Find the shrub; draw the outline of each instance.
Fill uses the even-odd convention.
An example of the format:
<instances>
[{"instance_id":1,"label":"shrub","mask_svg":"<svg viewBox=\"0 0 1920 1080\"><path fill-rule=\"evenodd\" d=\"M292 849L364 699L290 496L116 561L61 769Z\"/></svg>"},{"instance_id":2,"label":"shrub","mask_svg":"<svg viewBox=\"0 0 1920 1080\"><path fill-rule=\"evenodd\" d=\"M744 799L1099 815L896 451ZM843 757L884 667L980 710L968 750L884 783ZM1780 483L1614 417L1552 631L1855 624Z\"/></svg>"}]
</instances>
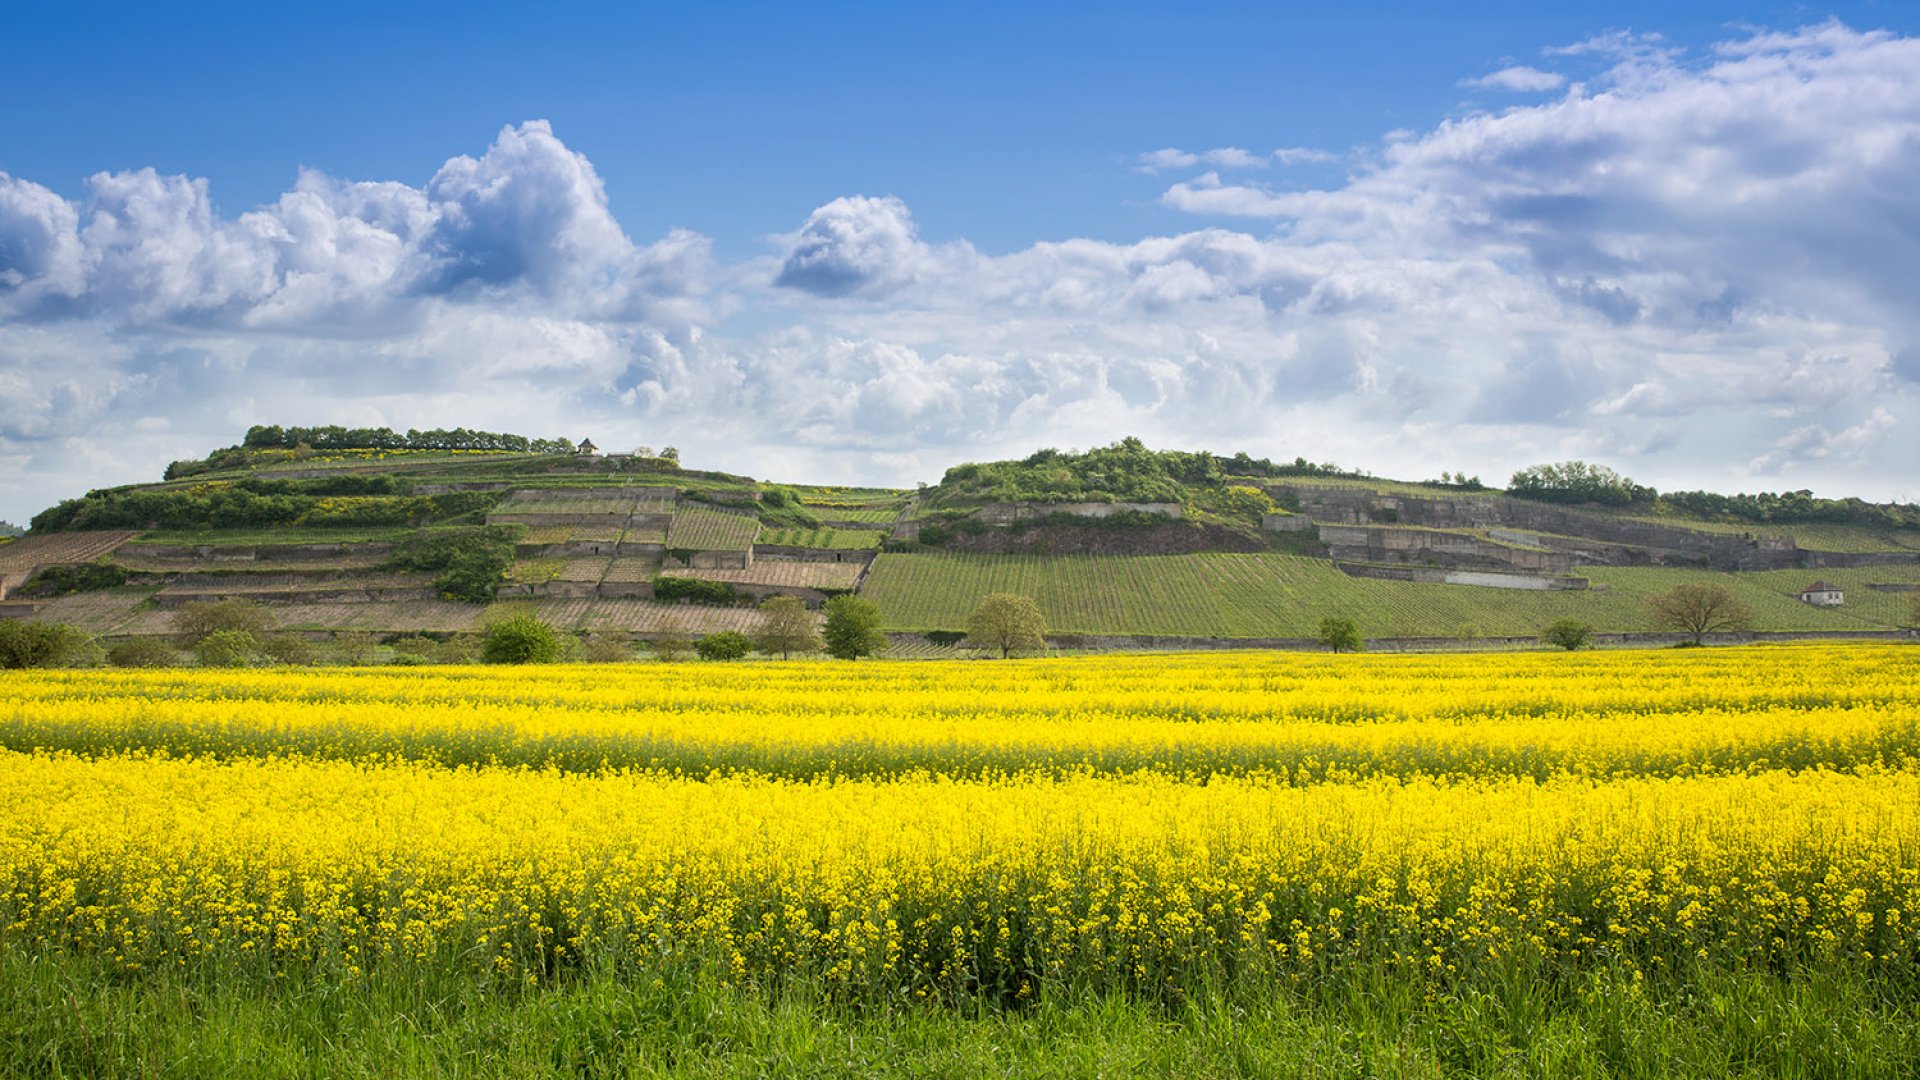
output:
<instances>
[{"instance_id":1,"label":"shrub","mask_svg":"<svg viewBox=\"0 0 1920 1080\"><path fill-rule=\"evenodd\" d=\"M602 663L625 662L634 659L631 644L622 638L593 632L580 640L577 651L577 658L585 662Z\"/></svg>"},{"instance_id":2,"label":"shrub","mask_svg":"<svg viewBox=\"0 0 1920 1080\"><path fill-rule=\"evenodd\" d=\"M63 624L9 620L0 620L0 668L16 669L73 666L89 666L99 648L93 638L78 628Z\"/></svg>"},{"instance_id":3,"label":"shrub","mask_svg":"<svg viewBox=\"0 0 1920 1080\"><path fill-rule=\"evenodd\" d=\"M1568 651L1573 651L1587 646L1591 640L1593 629L1590 625L1577 619L1569 617L1554 621L1545 630L1542 636L1544 641Z\"/></svg>"},{"instance_id":4,"label":"shrub","mask_svg":"<svg viewBox=\"0 0 1920 1080\"><path fill-rule=\"evenodd\" d=\"M102 590L125 584L128 575L123 568L109 563L97 562L83 565L47 567L35 575L33 579L19 590L19 595L52 598L90 591Z\"/></svg>"},{"instance_id":5,"label":"shrub","mask_svg":"<svg viewBox=\"0 0 1920 1080\"><path fill-rule=\"evenodd\" d=\"M853 595L844 595L829 600L826 605L826 620L823 634L826 651L835 658L852 660L872 655L886 647L888 641L880 628L880 611L872 601Z\"/></svg>"},{"instance_id":6,"label":"shrub","mask_svg":"<svg viewBox=\"0 0 1920 1080\"><path fill-rule=\"evenodd\" d=\"M301 666L313 664L317 657L317 649L305 637L290 633L277 633L258 638L256 647L259 655L275 664L290 666Z\"/></svg>"},{"instance_id":7,"label":"shrub","mask_svg":"<svg viewBox=\"0 0 1920 1080\"><path fill-rule=\"evenodd\" d=\"M702 660L713 661L737 660L745 657L752 647L746 636L735 631L719 631L704 636L695 641L693 647L696 653Z\"/></svg>"},{"instance_id":8,"label":"shrub","mask_svg":"<svg viewBox=\"0 0 1920 1080\"><path fill-rule=\"evenodd\" d=\"M149 636L132 637L117 643L108 650L107 659L112 666L122 668L153 668L179 666L183 659L178 651L161 638Z\"/></svg>"},{"instance_id":9,"label":"shrub","mask_svg":"<svg viewBox=\"0 0 1920 1080\"><path fill-rule=\"evenodd\" d=\"M447 598L473 603L488 603L495 599L498 589L514 559L517 530L502 526L464 526L436 529L410 537L395 547L385 564L388 568L433 572L437 574L433 585Z\"/></svg>"},{"instance_id":10,"label":"shrub","mask_svg":"<svg viewBox=\"0 0 1920 1080\"><path fill-rule=\"evenodd\" d=\"M242 667L250 664L258 651L258 642L251 632L235 629L214 630L198 640L191 648L200 664L207 667Z\"/></svg>"},{"instance_id":11,"label":"shrub","mask_svg":"<svg viewBox=\"0 0 1920 1080\"><path fill-rule=\"evenodd\" d=\"M560 636L552 627L530 614L519 614L494 623L486 630L481 649L481 660L486 663L551 663L560 659L562 648Z\"/></svg>"},{"instance_id":12,"label":"shrub","mask_svg":"<svg viewBox=\"0 0 1920 1080\"><path fill-rule=\"evenodd\" d=\"M272 625L269 613L256 602L241 597L214 602L190 602L176 610L171 621L183 644L192 647L211 634L221 631L238 631L256 637L266 632Z\"/></svg>"},{"instance_id":13,"label":"shrub","mask_svg":"<svg viewBox=\"0 0 1920 1080\"><path fill-rule=\"evenodd\" d=\"M730 583L683 577L660 576L653 579L654 598L665 601L683 600L695 603L726 605L735 603L741 598Z\"/></svg>"}]
</instances>

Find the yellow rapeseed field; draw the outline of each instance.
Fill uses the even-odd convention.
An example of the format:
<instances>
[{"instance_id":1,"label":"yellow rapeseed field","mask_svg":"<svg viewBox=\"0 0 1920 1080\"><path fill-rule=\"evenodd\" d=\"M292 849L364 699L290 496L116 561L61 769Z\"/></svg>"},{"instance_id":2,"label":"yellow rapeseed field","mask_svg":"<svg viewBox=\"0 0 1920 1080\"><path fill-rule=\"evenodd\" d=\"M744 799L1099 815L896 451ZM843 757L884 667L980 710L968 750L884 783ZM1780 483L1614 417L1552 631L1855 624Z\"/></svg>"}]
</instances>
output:
<instances>
[{"instance_id":1,"label":"yellow rapeseed field","mask_svg":"<svg viewBox=\"0 0 1920 1080\"><path fill-rule=\"evenodd\" d=\"M130 970L213 964L275 977L445 964L514 983L600 967L648 978L691 967L746 984L803 977L852 994L1025 996L1055 984L1175 992L1248 971L1299 980L1363 966L1434 981L1495 969L1537 973L1602 966L1644 973L1704 963L1910 968L1920 957L1920 650L1898 646L1799 646L1567 655L1329 656L1239 654L903 664L608 665L546 668L5 673L0 691L0 949L78 952Z\"/></svg>"}]
</instances>

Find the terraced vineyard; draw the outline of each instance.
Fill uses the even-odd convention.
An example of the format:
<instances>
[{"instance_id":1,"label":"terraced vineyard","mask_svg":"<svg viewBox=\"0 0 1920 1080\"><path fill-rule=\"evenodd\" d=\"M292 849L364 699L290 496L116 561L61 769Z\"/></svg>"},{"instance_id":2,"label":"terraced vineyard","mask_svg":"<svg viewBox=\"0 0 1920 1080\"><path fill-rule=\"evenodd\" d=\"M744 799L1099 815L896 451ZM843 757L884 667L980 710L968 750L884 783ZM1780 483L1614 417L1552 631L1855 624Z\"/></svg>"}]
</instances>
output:
<instances>
[{"instance_id":1,"label":"terraced vineyard","mask_svg":"<svg viewBox=\"0 0 1920 1080\"><path fill-rule=\"evenodd\" d=\"M667 535L668 547L700 550L745 550L751 547L760 528L758 521L751 517L694 507L683 509L675 514Z\"/></svg>"},{"instance_id":2,"label":"terraced vineyard","mask_svg":"<svg viewBox=\"0 0 1920 1080\"><path fill-rule=\"evenodd\" d=\"M1713 581L1725 584L1754 609L1756 630L1860 630L1897 626L1901 596L1865 589L1868 582L1920 582L1920 566L1737 574L1642 568L1583 569L1597 587L1589 591L1542 592L1350 578L1323 560L1276 554L1204 554L1126 557L928 554L880 554L862 591L882 609L886 627L893 630L960 629L980 597L993 592L1020 592L1037 600L1054 632L1212 637L1309 637L1327 614L1353 617L1368 637L1456 636L1468 623L1487 636L1532 636L1557 617L1577 617L1604 631L1655 631L1645 599L1682 582ZM1798 602L1795 594L1818 575L1847 589L1848 604L1839 610L1816 609Z\"/></svg>"},{"instance_id":3,"label":"terraced vineyard","mask_svg":"<svg viewBox=\"0 0 1920 1080\"><path fill-rule=\"evenodd\" d=\"M812 548L830 550L870 550L878 548L886 535L886 531L875 529L836 529L832 528L806 529L787 528L763 530L756 543L770 545Z\"/></svg>"},{"instance_id":4,"label":"terraced vineyard","mask_svg":"<svg viewBox=\"0 0 1920 1080\"><path fill-rule=\"evenodd\" d=\"M665 577L684 577L746 585L761 585L845 590L853 588L862 569L861 563L778 561L761 559L748 569L671 569L661 572Z\"/></svg>"}]
</instances>

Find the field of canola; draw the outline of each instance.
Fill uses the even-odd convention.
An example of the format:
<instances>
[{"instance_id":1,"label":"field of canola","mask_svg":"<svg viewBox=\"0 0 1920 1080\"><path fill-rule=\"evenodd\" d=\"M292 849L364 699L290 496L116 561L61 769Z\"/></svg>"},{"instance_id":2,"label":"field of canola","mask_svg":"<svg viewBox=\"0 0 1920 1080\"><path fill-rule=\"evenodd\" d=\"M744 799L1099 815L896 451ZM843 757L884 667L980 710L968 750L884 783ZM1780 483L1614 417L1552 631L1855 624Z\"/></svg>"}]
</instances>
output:
<instances>
[{"instance_id":1,"label":"field of canola","mask_svg":"<svg viewBox=\"0 0 1920 1080\"><path fill-rule=\"evenodd\" d=\"M1703 965L1912 978L1920 953L1920 649L1888 645L1517 655L1356 656L1232 654L904 664L611 665L607 667L3 673L0 694L0 952L79 956L126 972L211 968L241 978L355 978L425 965L507 985L548 984L582 971L648 981L689 972L749 987L796 979L857 1000L1021 1000L1059 987L1179 997L1227 979L1317 980L1359 972L1436 986L1501 972L1550 979L1593 970L1653 975Z\"/></svg>"}]
</instances>

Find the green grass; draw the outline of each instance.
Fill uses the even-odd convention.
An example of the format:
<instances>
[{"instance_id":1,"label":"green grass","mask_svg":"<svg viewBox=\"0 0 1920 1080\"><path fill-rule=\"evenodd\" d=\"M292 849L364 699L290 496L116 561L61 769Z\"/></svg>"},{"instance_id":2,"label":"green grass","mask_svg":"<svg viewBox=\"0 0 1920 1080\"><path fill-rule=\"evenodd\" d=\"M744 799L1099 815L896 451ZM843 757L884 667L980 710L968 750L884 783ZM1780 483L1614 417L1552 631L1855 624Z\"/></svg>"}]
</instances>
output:
<instances>
[{"instance_id":1,"label":"green grass","mask_svg":"<svg viewBox=\"0 0 1920 1080\"><path fill-rule=\"evenodd\" d=\"M882 530L865 529L836 529L828 527L817 529L763 529L756 542L761 544L839 550L869 550L879 547L886 534Z\"/></svg>"},{"instance_id":2,"label":"green grass","mask_svg":"<svg viewBox=\"0 0 1920 1080\"><path fill-rule=\"evenodd\" d=\"M1562 985L1490 978L1425 994L1415 983L1360 978L1282 987L1247 979L1188 999L1156 1000L1063 991L1016 1009L976 1001L945 1005L835 1000L804 983L772 988L727 987L708 975L672 973L659 981L590 976L532 988L500 987L434 973L395 973L342 983L208 970L166 972L130 979L55 955L0 952L0 1075L58 1080L81 1077L234 1078L508 1077L1057 1078L1132 1077L1904 1077L1920 1057L1920 1003L1911 983L1812 973L1791 977L1745 971L1701 971L1644 983L1602 972Z\"/></svg>"},{"instance_id":3,"label":"green grass","mask_svg":"<svg viewBox=\"0 0 1920 1080\"><path fill-rule=\"evenodd\" d=\"M885 625L892 630L960 629L980 597L996 591L1030 595L1041 607L1051 632L1212 637L1311 637L1327 614L1353 617L1368 637L1454 636L1469 622L1487 636L1532 636L1558 617L1580 618L1602 632L1655 630L1645 600L1682 582L1720 582L1753 607L1756 630L1879 630L1898 625L1904 597L1865 589L1866 582L1920 582L1920 566L1734 574L1684 570L1633 568L1582 568L1596 586L1593 590L1541 592L1350 578L1326 560L1278 554L1204 554L1121 557L917 553L879 555L862 591L882 608ZM1819 576L1848 590L1848 603L1838 610L1816 609L1797 602L1797 591Z\"/></svg>"}]
</instances>

